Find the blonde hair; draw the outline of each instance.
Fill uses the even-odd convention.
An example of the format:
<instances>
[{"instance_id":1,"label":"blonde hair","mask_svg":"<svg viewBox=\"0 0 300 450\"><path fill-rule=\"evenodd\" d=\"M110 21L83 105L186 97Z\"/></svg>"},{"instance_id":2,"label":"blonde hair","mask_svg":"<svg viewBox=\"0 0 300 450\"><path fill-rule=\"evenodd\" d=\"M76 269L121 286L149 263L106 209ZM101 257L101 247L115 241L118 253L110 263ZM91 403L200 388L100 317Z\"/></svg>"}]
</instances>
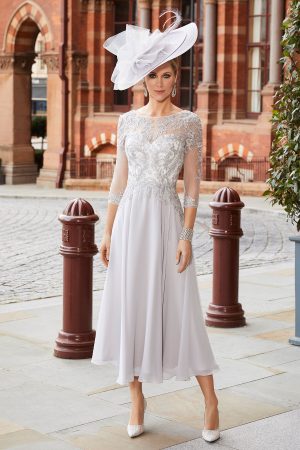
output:
<instances>
[{"instance_id":1,"label":"blonde hair","mask_svg":"<svg viewBox=\"0 0 300 450\"><path fill-rule=\"evenodd\" d=\"M177 57L169 61L169 63L170 63L173 70L175 74L176 75L178 71L179 68L180 58L178 55Z\"/></svg>"},{"instance_id":2,"label":"blonde hair","mask_svg":"<svg viewBox=\"0 0 300 450\"><path fill-rule=\"evenodd\" d=\"M176 76L179 69L180 61L180 56L176 56L178 57L172 59L167 62L170 63L171 66L174 72L175 76ZM145 83L145 76L143 79L143 83Z\"/></svg>"}]
</instances>

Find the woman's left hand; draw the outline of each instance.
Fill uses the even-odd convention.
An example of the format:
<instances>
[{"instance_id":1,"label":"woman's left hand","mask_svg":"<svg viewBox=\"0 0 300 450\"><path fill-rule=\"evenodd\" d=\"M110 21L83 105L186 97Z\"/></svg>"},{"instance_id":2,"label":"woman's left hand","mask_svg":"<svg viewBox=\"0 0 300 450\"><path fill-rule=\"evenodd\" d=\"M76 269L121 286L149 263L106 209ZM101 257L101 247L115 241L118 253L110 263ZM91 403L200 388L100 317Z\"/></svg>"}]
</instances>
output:
<instances>
[{"instance_id":1,"label":"woman's left hand","mask_svg":"<svg viewBox=\"0 0 300 450\"><path fill-rule=\"evenodd\" d=\"M180 264L178 268L178 272L180 273L184 271L190 262L192 254L192 248L191 241L187 240L179 240L176 255L176 264L178 264L180 260Z\"/></svg>"}]
</instances>

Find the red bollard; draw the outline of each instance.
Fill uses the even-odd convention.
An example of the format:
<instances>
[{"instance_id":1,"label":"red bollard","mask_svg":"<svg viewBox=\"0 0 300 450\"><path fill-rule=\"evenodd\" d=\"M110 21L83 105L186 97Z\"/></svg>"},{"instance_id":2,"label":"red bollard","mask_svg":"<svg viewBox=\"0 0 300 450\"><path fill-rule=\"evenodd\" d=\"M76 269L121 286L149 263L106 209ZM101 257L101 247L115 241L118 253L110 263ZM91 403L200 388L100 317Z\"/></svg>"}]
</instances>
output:
<instances>
[{"instance_id":1,"label":"red bollard","mask_svg":"<svg viewBox=\"0 0 300 450\"><path fill-rule=\"evenodd\" d=\"M228 328L233 327L238 327L246 325L244 314L242 307L238 300L239 268L239 238L244 234L240 227L241 211L244 205L236 191L227 187L218 190L215 194L213 200L209 205L213 209L212 220L212 226L209 234L214 238L213 253L213 288L212 301L209 305L205 322L209 326Z\"/></svg>"},{"instance_id":2,"label":"red bollard","mask_svg":"<svg viewBox=\"0 0 300 450\"><path fill-rule=\"evenodd\" d=\"M59 221L63 223L62 234L62 243L60 247L60 254L64 255L63 264L63 329L59 332L54 350L54 355L61 358L72 359L77 359L90 358L92 355L95 337L95 330L92 329L92 293L93 271L93 256L99 252L94 242L95 230L95 223L100 219L94 212L93 208L85 199L79 198L72 201L59 216Z\"/></svg>"}]
</instances>

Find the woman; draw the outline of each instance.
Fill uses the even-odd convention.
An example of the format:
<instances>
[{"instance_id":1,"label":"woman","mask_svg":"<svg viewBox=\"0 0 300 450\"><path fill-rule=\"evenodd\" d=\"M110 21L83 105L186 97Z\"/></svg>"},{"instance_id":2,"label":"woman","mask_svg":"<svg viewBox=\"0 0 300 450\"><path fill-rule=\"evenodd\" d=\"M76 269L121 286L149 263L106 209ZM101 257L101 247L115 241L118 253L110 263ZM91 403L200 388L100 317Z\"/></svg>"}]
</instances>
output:
<instances>
[{"instance_id":1,"label":"woman","mask_svg":"<svg viewBox=\"0 0 300 450\"><path fill-rule=\"evenodd\" d=\"M107 39L105 48L118 55L118 62L113 73L114 89L124 89L143 79L145 97L149 95L149 101L144 107L122 114L119 119L117 134L117 158L109 193L106 223L100 250L101 259L107 269L95 340L92 363L97 364L112 363L119 368L117 383L122 385L129 384L132 403L132 410L127 430L130 437L141 435L144 430L143 422L146 403L142 389L142 382L162 383L164 379L188 380L195 375L205 398L205 419L202 435L205 440L213 441L219 438L218 400L214 389L213 372L220 369L215 360L210 345L202 314L191 242L199 197L199 185L201 166L202 132L200 119L195 113L181 109L172 104L171 98L175 96L179 56L190 48L196 40L198 31L195 23L176 29L181 20L180 14L175 9L176 21L163 32L157 30L151 34L143 28L127 25L126 31ZM184 169L184 212L176 189L176 181L183 165Z\"/></svg>"}]
</instances>

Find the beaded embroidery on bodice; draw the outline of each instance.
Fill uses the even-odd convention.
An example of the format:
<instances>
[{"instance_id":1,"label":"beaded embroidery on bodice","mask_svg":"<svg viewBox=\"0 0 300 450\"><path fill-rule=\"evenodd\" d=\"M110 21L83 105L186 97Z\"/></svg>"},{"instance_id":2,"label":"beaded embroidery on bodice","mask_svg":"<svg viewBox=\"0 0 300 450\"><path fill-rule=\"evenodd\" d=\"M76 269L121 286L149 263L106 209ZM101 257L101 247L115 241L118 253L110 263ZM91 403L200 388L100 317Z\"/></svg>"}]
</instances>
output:
<instances>
[{"instance_id":1,"label":"beaded embroidery on bodice","mask_svg":"<svg viewBox=\"0 0 300 450\"><path fill-rule=\"evenodd\" d=\"M198 207L199 187L201 170L202 130L200 118L195 113L183 110L171 115L155 117L145 116L134 110L132 110L120 116L118 124L117 143L117 159L109 194L108 201L119 204L122 199L132 195L138 189L149 195L154 193L162 199L172 202L183 218L183 212L180 200L176 190L176 182L182 167L184 167L184 207Z\"/></svg>"}]
</instances>

